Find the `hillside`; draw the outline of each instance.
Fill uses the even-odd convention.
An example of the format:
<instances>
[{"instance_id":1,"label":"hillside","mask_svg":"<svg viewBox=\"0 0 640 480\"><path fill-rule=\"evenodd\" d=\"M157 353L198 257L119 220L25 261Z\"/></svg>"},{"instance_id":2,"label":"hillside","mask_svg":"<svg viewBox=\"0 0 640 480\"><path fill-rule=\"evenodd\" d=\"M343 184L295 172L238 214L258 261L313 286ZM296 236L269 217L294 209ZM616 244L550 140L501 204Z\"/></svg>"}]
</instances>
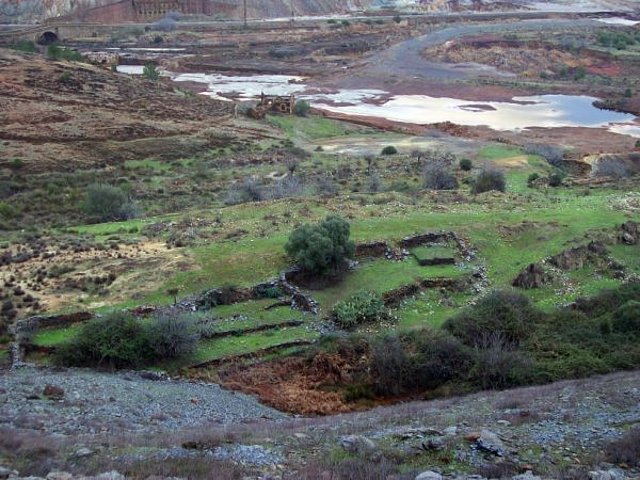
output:
<instances>
[{"instance_id":1,"label":"hillside","mask_svg":"<svg viewBox=\"0 0 640 480\"><path fill-rule=\"evenodd\" d=\"M16 479L30 476L68 479L110 471L108 478L180 477L185 478L315 480L374 480L455 479L459 480L506 479L526 480L547 479L640 479L640 372L630 372L500 392L483 392L469 396L424 402L411 402L354 414L297 420L255 405L251 399L209 386L169 380L151 372L108 375L83 371L56 372L48 370L21 369L12 373L0 372L0 474L6 475L14 469ZM47 476L52 471L66 471L72 474L54 474ZM48 384L49 397L42 392Z\"/></svg>"}]
</instances>

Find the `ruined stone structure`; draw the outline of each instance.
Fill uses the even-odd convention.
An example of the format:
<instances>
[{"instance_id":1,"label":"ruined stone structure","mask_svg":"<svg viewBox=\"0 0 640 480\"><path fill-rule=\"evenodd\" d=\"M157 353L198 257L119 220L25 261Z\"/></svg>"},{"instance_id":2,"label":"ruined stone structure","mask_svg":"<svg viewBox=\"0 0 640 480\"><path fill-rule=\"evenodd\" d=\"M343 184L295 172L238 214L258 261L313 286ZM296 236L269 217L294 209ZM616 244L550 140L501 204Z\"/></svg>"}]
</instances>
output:
<instances>
[{"instance_id":1,"label":"ruined stone structure","mask_svg":"<svg viewBox=\"0 0 640 480\"><path fill-rule=\"evenodd\" d=\"M275 112L285 114L293 114L296 100L294 95L284 96L272 96L261 93L260 102L254 107L247 112L250 117L257 119L263 118L269 112Z\"/></svg>"}]
</instances>

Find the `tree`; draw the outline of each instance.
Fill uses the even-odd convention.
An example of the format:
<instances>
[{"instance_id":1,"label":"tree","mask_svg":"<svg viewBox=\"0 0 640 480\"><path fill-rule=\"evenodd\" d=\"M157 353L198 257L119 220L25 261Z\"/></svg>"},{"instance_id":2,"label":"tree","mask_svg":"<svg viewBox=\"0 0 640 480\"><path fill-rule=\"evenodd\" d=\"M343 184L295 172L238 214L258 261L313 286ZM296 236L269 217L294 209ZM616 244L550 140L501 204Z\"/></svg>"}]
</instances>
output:
<instances>
[{"instance_id":1,"label":"tree","mask_svg":"<svg viewBox=\"0 0 640 480\"><path fill-rule=\"evenodd\" d=\"M87 188L84 207L85 212L94 219L100 221L109 221L124 220L135 217L135 207L129 199L126 193L117 187L105 184L90 184Z\"/></svg>"},{"instance_id":2,"label":"tree","mask_svg":"<svg viewBox=\"0 0 640 480\"><path fill-rule=\"evenodd\" d=\"M325 220L315 225L306 224L293 231L284 247L286 252L304 272L313 275L327 275L336 274L345 267L347 259L353 256L355 252L355 243L349 240L350 232L350 226L348 222L339 216L328 216Z\"/></svg>"}]
</instances>

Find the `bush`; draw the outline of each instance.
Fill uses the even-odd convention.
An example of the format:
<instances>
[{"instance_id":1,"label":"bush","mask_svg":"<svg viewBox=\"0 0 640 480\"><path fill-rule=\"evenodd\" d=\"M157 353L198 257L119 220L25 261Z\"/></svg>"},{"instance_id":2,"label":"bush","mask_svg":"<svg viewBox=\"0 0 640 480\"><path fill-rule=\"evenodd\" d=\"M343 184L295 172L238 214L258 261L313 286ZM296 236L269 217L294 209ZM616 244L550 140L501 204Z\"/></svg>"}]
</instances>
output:
<instances>
[{"instance_id":1,"label":"bush","mask_svg":"<svg viewBox=\"0 0 640 480\"><path fill-rule=\"evenodd\" d=\"M537 155L542 157L550 164L557 167L561 166L564 159L564 150L556 146L542 143L531 143L524 146L525 153L533 155Z\"/></svg>"},{"instance_id":2,"label":"bush","mask_svg":"<svg viewBox=\"0 0 640 480\"><path fill-rule=\"evenodd\" d=\"M506 181L504 173L498 169L483 169L475 178L471 190L475 194L481 193L494 190L502 192L506 192Z\"/></svg>"},{"instance_id":3,"label":"bush","mask_svg":"<svg viewBox=\"0 0 640 480\"><path fill-rule=\"evenodd\" d=\"M85 60L83 56L78 52L74 50L67 49L54 44L47 47L47 55L50 59L59 61L60 60L74 61L81 62Z\"/></svg>"},{"instance_id":4,"label":"bush","mask_svg":"<svg viewBox=\"0 0 640 480\"><path fill-rule=\"evenodd\" d=\"M113 369L139 367L160 360L177 358L193 351L196 347L200 336L193 321L188 314L175 315L160 312L150 323L144 323L128 311L116 311L108 314L104 317L91 320L85 324L73 339L60 347L56 354L56 360L63 365L102 367Z\"/></svg>"},{"instance_id":5,"label":"bush","mask_svg":"<svg viewBox=\"0 0 640 480\"><path fill-rule=\"evenodd\" d=\"M382 339L374 345L371 357L369 370L373 379L375 393L381 395L399 395L405 390L405 384L411 373L409 360L398 337L394 336L390 336Z\"/></svg>"},{"instance_id":6,"label":"bush","mask_svg":"<svg viewBox=\"0 0 640 480\"><path fill-rule=\"evenodd\" d=\"M467 158L464 158L460 160L459 165L460 169L464 171L469 171L473 168L473 164L471 160Z\"/></svg>"},{"instance_id":7,"label":"bush","mask_svg":"<svg viewBox=\"0 0 640 480\"><path fill-rule=\"evenodd\" d=\"M473 364L469 374L469 380L475 383L482 389L501 389L526 384L529 380L531 375L533 362L524 353L517 351L513 343L507 340L500 334L486 334L479 343L478 347L474 349Z\"/></svg>"},{"instance_id":8,"label":"bush","mask_svg":"<svg viewBox=\"0 0 640 480\"><path fill-rule=\"evenodd\" d=\"M304 100L300 100L295 103L294 108L294 114L301 117L306 117L311 107L309 102L308 102Z\"/></svg>"},{"instance_id":9,"label":"bush","mask_svg":"<svg viewBox=\"0 0 640 480\"><path fill-rule=\"evenodd\" d=\"M626 333L632 333L636 334L640 333L640 302L632 300L626 303L613 312L612 316L613 318L613 327L615 331Z\"/></svg>"},{"instance_id":10,"label":"bush","mask_svg":"<svg viewBox=\"0 0 640 480\"><path fill-rule=\"evenodd\" d=\"M161 312L155 315L152 322L146 328L146 332L150 348L153 353L154 358L159 360L168 359L175 359L191 353L196 349L200 336L196 325L192 317L187 313L178 314Z\"/></svg>"},{"instance_id":11,"label":"bush","mask_svg":"<svg viewBox=\"0 0 640 480\"><path fill-rule=\"evenodd\" d=\"M155 65L151 62L147 62L144 66L143 71L143 76L148 80L153 81L157 81L160 77L160 73Z\"/></svg>"},{"instance_id":12,"label":"bush","mask_svg":"<svg viewBox=\"0 0 640 480\"><path fill-rule=\"evenodd\" d=\"M461 377L469 370L471 363L471 357L466 347L455 337L443 332L436 332L428 330L422 330L414 341L415 356L412 360L412 369L408 388L435 388L445 382Z\"/></svg>"},{"instance_id":13,"label":"bush","mask_svg":"<svg viewBox=\"0 0 640 480\"><path fill-rule=\"evenodd\" d=\"M57 360L64 365L71 366L83 366L106 367L111 369L137 367L149 362L153 355L143 324L129 312L113 312L102 318L97 318L88 322L83 326L74 339L61 346L57 353Z\"/></svg>"},{"instance_id":14,"label":"bush","mask_svg":"<svg viewBox=\"0 0 640 480\"><path fill-rule=\"evenodd\" d=\"M334 274L344 268L347 259L352 257L355 251L355 243L349 240L350 232L350 224L339 216L330 216L315 226L306 224L293 231L284 247L286 252L304 272L314 275L321 275Z\"/></svg>"},{"instance_id":15,"label":"bush","mask_svg":"<svg viewBox=\"0 0 640 480\"><path fill-rule=\"evenodd\" d=\"M384 155L393 155L398 153L398 150L393 146L386 146L382 149L381 154Z\"/></svg>"},{"instance_id":16,"label":"bush","mask_svg":"<svg viewBox=\"0 0 640 480\"><path fill-rule=\"evenodd\" d=\"M550 187L558 187L562 185L563 178L562 174L556 172L551 174L550 174L548 179L548 183Z\"/></svg>"},{"instance_id":17,"label":"bush","mask_svg":"<svg viewBox=\"0 0 640 480\"><path fill-rule=\"evenodd\" d=\"M336 323L343 328L348 329L352 328L362 323L369 322L379 321L388 317L387 310L380 295L370 291L361 291L343 301L337 303L334 307L333 312L333 316Z\"/></svg>"},{"instance_id":18,"label":"bush","mask_svg":"<svg viewBox=\"0 0 640 480\"><path fill-rule=\"evenodd\" d=\"M535 183L535 181L539 179L540 178L540 174L536 173L533 173L529 175L527 179L527 186L529 187L533 187Z\"/></svg>"},{"instance_id":19,"label":"bush","mask_svg":"<svg viewBox=\"0 0 640 480\"><path fill-rule=\"evenodd\" d=\"M247 177L240 183L234 183L228 190L224 203L227 205L234 205L251 202L261 201L266 198L262 184L257 180L251 177Z\"/></svg>"},{"instance_id":20,"label":"bush","mask_svg":"<svg viewBox=\"0 0 640 480\"><path fill-rule=\"evenodd\" d=\"M636 427L629 430L620 438L609 443L604 449L607 461L618 464L624 463L633 467L640 466L640 427Z\"/></svg>"},{"instance_id":21,"label":"bush","mask_svg":"<svg viewBox=\"0 0 640 480\"><path fill-rule=\"evenodd\" d=\"M123 190L117 187L105 184L91 184L87 188L84 205L84 210L89 216L98 221L114 221L125 220L136 216L136 211L135 207Z\"/></svg>"},{"instance_id":22,"label":"bush","mask_svg":"<svg viewBox=\"0 0 640 480\"><path fill-rule=\"evenodd\" d=\"M435 190L454 190L458 188L458 182L455 176L449 172L446 166L441 163L425 163L423 169L423 186L428 189Z\"/></svg>"},{"instance_id":23,"label":"bush","mask_svg":"<svg viewBox=\"0 0 640 480\"><path fill-rule=\"evenodd\" d=\"M504 342L517 344L528 337L531 332L536 320L540 318L540 312L533 306L528 298L522 294L497 289L479 300L477 304L466 308L461 312L447 320L444 325L445 329L458 338L465 344L471 346L481 346L486 343L487 335L500 335Z\"/></svg>"}]
</instances>

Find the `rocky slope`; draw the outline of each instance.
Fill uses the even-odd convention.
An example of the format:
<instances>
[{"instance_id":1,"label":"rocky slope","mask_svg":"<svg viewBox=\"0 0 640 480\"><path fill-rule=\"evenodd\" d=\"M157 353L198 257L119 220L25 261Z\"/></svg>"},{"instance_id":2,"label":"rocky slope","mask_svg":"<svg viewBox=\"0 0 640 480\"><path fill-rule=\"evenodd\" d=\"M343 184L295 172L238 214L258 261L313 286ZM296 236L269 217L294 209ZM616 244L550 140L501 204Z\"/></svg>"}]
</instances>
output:
<instances>
[{"instance_id":1,"label":"rocky slope","mask_svg":"<svg viewBox=\"0 0 640 480\"><path fill-rule=\"evenodd\" d=\"M0 478L36 475L52 480L116 470L99 478L147 477L151 475L194 478L311 479L359 479L412 480L513 478L519 480L552 479L640 479L640 372L629 372L501 392L485 392L469 396L426 402L414 402L357 413L311 419L289 419L243 395L220 390L217 386L174 381L149 373L122 373L113 375L81 370L46 370L26 368L0 374ZM73 474L49 473L61 469Z\"/></svg>"}]
</instances>

